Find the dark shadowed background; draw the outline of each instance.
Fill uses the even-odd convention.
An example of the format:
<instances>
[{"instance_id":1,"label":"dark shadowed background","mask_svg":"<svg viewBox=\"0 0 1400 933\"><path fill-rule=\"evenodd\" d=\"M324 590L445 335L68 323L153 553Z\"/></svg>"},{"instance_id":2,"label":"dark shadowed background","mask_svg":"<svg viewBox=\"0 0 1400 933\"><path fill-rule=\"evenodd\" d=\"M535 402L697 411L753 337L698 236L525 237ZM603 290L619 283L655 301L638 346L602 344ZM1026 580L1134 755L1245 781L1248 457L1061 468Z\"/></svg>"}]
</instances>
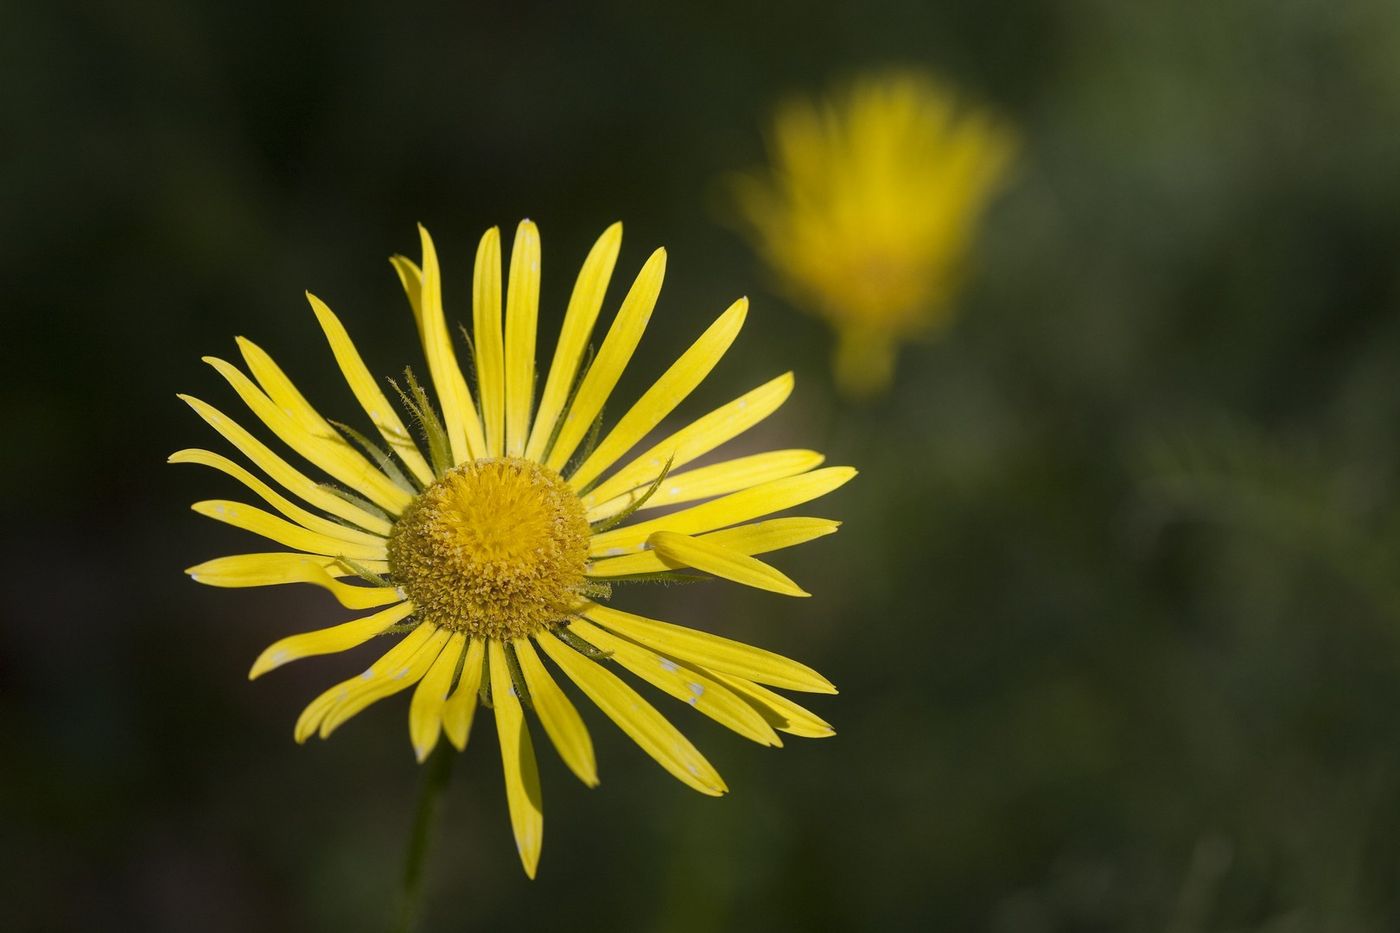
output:
<instances>
[{"instance_id":1,"label":"dark shadowed background","mask_svg":"<svg viewBox=\"0 0 1400 933\"><path fill-rule=\"evenodd\" d=\"M195 517L187 503L235 490L213 472L164 465L171 450L224 444L174 397L181 390L238 410L201 354L232 355L238 333L265 346L328 416L355 414L301 292L312 288L340 314L380 374L422 363L388 254L417 251L415 221L431 227L446 265L449 313L465 314L471 253L482 229L533 217L544 236L542 344L551 345L578 262L610 221L627 230L609 307L654 246L670 249L668 279L651 330L619 391L632 398L735 296L754 299L746 333L685 411L695 415L788 368L799 378L793 401L734 449L813 445L863 474L815 511L846 522L841 532L775 561L816 596L791 601L726 584L629 594L627 606L745 638L814 664L843 690L811 702L839 735L765 750L666 705L733 788L721 801L686 791L590 709L603 785L587 792L541 743L547 832L539 880L522 877L509 832L493 728L483 718L452 780L430 877L426 930L582 930L1382 931L1400 929L1400 5L1387 1L975 3L595 4L586 15L530 3L415 8L367 4L207 3L8 4L0 13L0 493L6 585L0 652L0 926L7 930L382 930L392 914L418 780L402 696L373 708L325 742L291 742L300 707L361 659L308 660L249 685L247 665L272 638L346 618L322 591L201 589L179 572L193 562L258 546L249 535ZM888 64L924 66L1010 117L1024 140L1014 179L989 215L953 328L938 342L907 349L889 397L853 407L831 391L826 330L787 305L723 218L717 179L762 159L762 127L776 99Z\"/></svg>"}]
</instances>

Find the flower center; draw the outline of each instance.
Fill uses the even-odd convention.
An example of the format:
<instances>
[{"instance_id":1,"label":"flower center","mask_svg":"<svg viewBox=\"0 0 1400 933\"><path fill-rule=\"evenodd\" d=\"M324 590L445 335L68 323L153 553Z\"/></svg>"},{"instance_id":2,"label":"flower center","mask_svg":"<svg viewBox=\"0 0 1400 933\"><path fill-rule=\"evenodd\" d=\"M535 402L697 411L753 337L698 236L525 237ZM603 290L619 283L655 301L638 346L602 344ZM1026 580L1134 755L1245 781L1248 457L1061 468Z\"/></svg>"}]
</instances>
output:
<instances>
[{"instance_id":1,"label":"flower center","mask_svg":"<svg viewBox=\"0 0 1400 933\"><path fill-rule=\"evenodd\" d=\"M582 503L556 472L532 461L516 458L474 460L452 469L415 499L396 522L387 541L390 574L426 621L474 636L502 639L526 637L566 617L584 588L590 530Z\"/></svg>"}]
</instances>

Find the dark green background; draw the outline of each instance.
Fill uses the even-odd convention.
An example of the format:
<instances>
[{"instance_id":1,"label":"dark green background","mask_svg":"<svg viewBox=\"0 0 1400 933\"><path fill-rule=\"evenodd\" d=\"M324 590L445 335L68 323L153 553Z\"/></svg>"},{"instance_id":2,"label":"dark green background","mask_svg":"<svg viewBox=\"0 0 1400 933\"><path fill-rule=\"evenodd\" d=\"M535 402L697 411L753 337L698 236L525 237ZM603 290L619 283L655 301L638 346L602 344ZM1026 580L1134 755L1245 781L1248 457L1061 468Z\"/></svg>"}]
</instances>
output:
<instances>
[{"instance_id":1,"label":"dark green background","mask_svg":"<svg viewBox=\"0 0 1400 933\"><path fill-rule=\"evenodd\" d=\"M401 697L371 709L325 743L292 744L300 706L362 659L310 660L248 685L246 667L271 638L345 618L322 592L204 590L179 569L254 541L189 513L187 503L236 491L215 473L163 464L175 448L224 445L173 396L186 390L236 412L231 392L198 360L244 333L269 349L331 418L355 414L300 292L312 288L339 312L379 373L421 363L388 253L416 252L415 221L430 225L446 263L449 308L463 315L471 250L482 228L531 216L544 234L543 337L551 342L577 265L604 225L626 222L620 280L662 243L671 251L666 291L622 394L632 398L735 296L754 299L746 334L685 411L694 415L789 367L799 390L781 414L735 447L816 446L863 475L813 511L846 521L841 533L776 560L816 597L791 601L725 584L624 595L624 605L740 636L811 662L843 689L811 705L839 728L837 738L762 750L659 698L726 776L733 793L718 802L681 788L591 710L603 784L590 793L542 750L547 832L539 881L523 879L509 834L493 731L484 719L454 777L432 865L427 930L535 930L1380 931L1400 928L1400 5L1389 1L960 3L596 4L584 15L541 4L293 8L281 3L8 4L0 14L0 479L5 589L0 664L0 925L8 930L382 930L391 914L417 781ZM991 213L951 332L903 354L893 393L863 408L833 397L821 324L792 310L724 222L717 178L761 159L761 127L775 98L891 63L928 67L1009 116L1024 138L1015 178Z\"/></svg>"}]
</instances>

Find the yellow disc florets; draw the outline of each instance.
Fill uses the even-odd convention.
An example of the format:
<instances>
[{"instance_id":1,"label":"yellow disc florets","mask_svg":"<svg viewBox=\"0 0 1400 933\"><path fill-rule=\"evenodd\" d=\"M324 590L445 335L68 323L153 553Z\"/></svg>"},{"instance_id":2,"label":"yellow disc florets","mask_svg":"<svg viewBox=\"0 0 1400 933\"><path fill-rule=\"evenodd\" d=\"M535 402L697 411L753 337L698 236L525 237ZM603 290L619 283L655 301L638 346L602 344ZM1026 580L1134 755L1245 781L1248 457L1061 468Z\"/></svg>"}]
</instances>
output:
<instances>
[{"instance_id":1,"label":"yellow disc florets","mask_svg":"<svg viewBox=\"0 0 1400 933\"><path fill-rule=\"evenodd\" d=\"M584 589L590 530L582 503L557 472L527 459L509 458L471 461L452 469L415 499L397 521L388 538L389 571L425 621L474 636L508 640L530 635L566 617Z\"/></svg>"}]
</instances>

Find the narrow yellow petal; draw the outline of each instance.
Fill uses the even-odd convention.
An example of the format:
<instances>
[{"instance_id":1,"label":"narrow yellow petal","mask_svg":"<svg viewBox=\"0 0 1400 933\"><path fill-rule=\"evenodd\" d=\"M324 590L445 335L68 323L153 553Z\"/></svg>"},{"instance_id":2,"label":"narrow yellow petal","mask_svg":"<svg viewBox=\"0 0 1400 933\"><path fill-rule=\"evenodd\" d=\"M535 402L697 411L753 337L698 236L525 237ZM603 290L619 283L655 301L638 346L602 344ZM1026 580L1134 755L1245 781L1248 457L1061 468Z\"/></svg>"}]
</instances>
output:
<instances>
[{"instance_id":1,"label":"narrow yellow petal","mask_svg":"<svg viewBox=\"0 0 1400 933\"><path fill-rule=\"evenodd\" d=\"M701 535L699 540L711 542L741 554L752 555L790 547L835 532L841 523L826 519L802 517L784 517L734 527ZM590 564L587 572L590 577L601 578L672 571L689 566L682 562L671 560L654 550L645 550L640 552L596 561Z\"/></svg>"},{"instance_id":2,"label":"narrow yellow petal","mask_svg":"<svg viewBox=\"0 0 1400 933\"><path fill-rule=\"evenodd\" d=\"M336 558L294 553L257 553L229 556L215 559L190 568L186 571L196 582L217 587L238 588L295 583L312 584L328 590L343 607L354 609L374 608L404 599L396 587L388 586L358 586L340 582L336 577L353 575L353 571ZM355 562L375 573L387 573L387 562Z\"/></svg>"},{"instance_id":3,"label":"narrow yellow petal","mask_svg":"<svg viewBox=\"0 0 1400 933\"><path fill-rule=\"evenodd\" d=\"M575 707L555 682L546 669L528 638L514 640L515 653L536 713L564 762L585 785L592 787L598 784L596 761L590 736Z\"/></svg>"},{"instance_id":4,"label":"narrow yellow petal","mask_svg":"<svg viewBox=\"0 0 1400 933\"><path fill-rule=\"evenodd\" d=\"M307 706L298 719L294 731L295 741L303 743L320 728L330 710L338 704L350 697L351 691L378 676L385 670L394 669L412 659L434 633L435 627L425 622L409 633L359 676L340 682L322 693Z\"/></svg>"},{"instance_id":5,"label":"narrow yellow petal","mask_svg":"<svg viewBox=\"0 0 1400 933\"><path fill-rule=\"evenodd\" d=\"M798 691L833 694L838 691L828 680L811 668L772 652L706 632L647 618L600 605L590 604L582 613L591 621L651 649L698 665L709 670L735 675L755 682Z\"/></svg>"},{"instance_id":6,"label":"narrow yellow petal","mask_svg":"<svg viewBox=\"0 0 1400 933\"><path fill-rule=\"evenodd\" d=\"M386 546L382 540L371 544L356 544L308 530L255 507L227 500L204 500L193 504L191 508L198 513L262 536L285 546L311 553L359 559L386 560Z\"/></svg>"},{"instance_id":7,"label":"narrow yellow petal","mask_svg":"<svg viewBox=\"0 0 1400 933\"><path fill-rule=\"evenodd\" d=\"M793 389L792 373L786 373L716 409L666 438L635 458L582 498L585 507L589 508L654 481L670 459L673 470L707 453L761 421L783 404Z\"/></svg>"},{"instance_id":8,"label":"narrow yellow petal","mask_svg":"<svg viewBox=\"0 0 1400 933\"><path fill-rule=\"evenodd\" d=\"M474 360L477 374L479 398L486 439L486 457L501 457L504 447L505 375L501 312L501 259L499 229L492 226L481 238L476 255L473 283L473 326Z\"/></svg>"},{"instance_id":9,"label":"narrow yellow petal","mask_svg":"<svg viewBox=\"0 0 1400 933\"><path fill-rule=\"evenodd\" d=\"M789 578L766 563L706 539L662 531L652 534L648 540L649 546L663 558L735 582L784 595L806 597L810 595Z\"/></svg>"},{"instance_id":10,"label":"narrow yellow petal","mask_svg":"<svg viewBox=\"0 0 1400 933\"><path fill-rule=\"evenodd\" d=\"M471 395L456 358L451 335L446 323L442 299L441 274L434 245L428 232L420 224L419 231L423 254L420 297L421 307L421 328L425 354L447 432L454 465L485 453L485 443L481 427Z\"/></svg>"},{"instance_id":11,"label":"narrow yellow petal","mask_svg":"<svg viewBox=\"0 0 1400 933\"><path fill-rule=\"evenodd\" d=\"M410 738L417 760L421 763L435 747L442 730L444 706L460 661L466 637L463 633L453 633L438 657L418 684L410 704L409 719Z\"/></svg>"},{"instance_id":12,"label":"narrow yellow petal","mask_svg":"<svg viewBox=\"0 0 1400 933\"><path fill-rule=\"evenodd\" d=\"M330 514L350 522L369 532L387 536L393 525L381 516L372 514L328 490L293 467L220 411L200 400L186 395L180 395L205 421L280 485L308 503Z\"/></svg>"},{"instance_id":13,"label":"narrow yellow petal","mask_svg":"<svg viewBox=\"0 0 1400 933\"><path fill-rule=\"evenodd\" d=\"M653 707L615 675L599 664L585 657L551 634L540 638L540 646L589 698L651 757L681 782L704 794L718 796L726 792L727 788L720 776L694 745Z\"/></svg>"},{"instance_id":14,"label":"narrow yellow petal","mask_svg":"<svg viewBox=\"0 0 1400 933\"><path fill-rule=\"evenodd\" d=\"M599 238L585 260L576 281L565 315L555 353L526 449L525 458L541 462L545 459L547 445L565 405L592 329L601 308L620 248L622 225L614 222Z\"/></svg>"},{"instance_id":15,"label":"narrow yellow petal","mask_svg":"<svg viewBox=\"0 0 1400 933\"><path fill-rule=\"evenodd\" d=\"M449 631L428 625L433 630L420 647L409 657L381 667L383 659L358 678L349 681L348 693L328 710L319 728L319 736L324 739L345 722L375 702L416 685L436 661L449 637Z\"/></svg>"},{"instance_id":16,"label":"narrow yellow petal","mask_svg":"<svg viewBox=\"0 0 1400 933\"><path fill-rule=\"evenodd\" d=\"M468 644L459 679L455 689L447 701L442 712L443 728L452 744L460 751L465 750L477 705L477 697L481 685L483 662L485 654L485 642L479 638L474 638Z\"/></svg>"},{"instance_id":17,"label":"narrow yellow petal","mask_svg":"<svg viewBox=\"0 0 1400 933\"><path fill-rule=\"evenodd\" d=\"M236 342L252 376L274 404L304 430L314 435L327 435L335 433L329 424L304 397L285 373L264 350L245 337L237 337Z\"/></svg>"},{"instance_id":18,"label":"narrow yellow petal","mask_svg":"<svg viewBox=\"0 0 1400 933\"><path fill-rule=\"evenodd\" d=\"M672 696L689 704L705 715L741 735L765 746L782 745L780 740L763 716L751 705L740 698L713 675L649 650L580 619L575 619L569 625L569 630L595 647L608 653L611 659L637 676Z\"/></svg>"},{"instance_id":19,"label":"narrow yellow petal","mask_svg":"<svg viewBox=\"0 0 1400 933\"><path fill-rule=\"evenodd\" d=\"M355 545L373 545L384 540L382 536L347 527L301 508L288 500L238 464L218 454L198 449L185 449L172 454L167 461L171 463L193 463L212 467L236 479L291 521L309 530Z\"/></svg>"},{"instance_id":20,"label":"narrow yellow petal","mask_svg":"<svg viewBox=\"0 0 1400 933\"><path fill-rule=\"evenodd\" d=\"M325 334L342 373L356 398L384 440L421 484L426 485L433 481L433 473L419 450L415 441L367 368L343 325L330 308L314 295L307 293L307 297Z\"/></svg>"},{"instance_id":21,"label":"narrow yellow petal","mask_svg":"<svg viewBox=\"0 0 1400 933\"><path fill-rule=\"evenodd\" d=\"M389 260L398 276L410 304L411 309L420 338L423 339L422 296L422 273L420 268L408 258L401 255L393 255Z\"/></svg>"},{"instance_id":22,"label":"narrow yellow petal","mask_svg":"<svg viewBox=\"0 0 1400 933\"><path fill-rule=\"evenodd\" d=\"M241 371L224 361L206 356L204 360L224 377L259 419L266 425L290 448L356 493L393 515L398 515L412 498L412 494L399 486L331 429L312 431L299 424L255 386Z\"/></svg>"},{"instance_id":23,"label":"narrow yellow petal","mask_svg":"<svg viewBox=\"0 0 1400 933\"><path fill-rule=\"evenodd\" d=\"M543 825L542 798L536 760L521 706L510 677L504 650L500 642L493 640L488 645L491 689L503 766L509 812L519 855L526 875L531 878L535 876L542 844Z\"/></svg>"},{"instance_id":24,"label":"narrow yellow petal","mask_svg":"<svg viewBox=\"0 0 1400 933\"><path fill-rule=\"evenodd\" d=\"M632 355L646 327L660 292L666 264L665 249L657 249L643 266L622 304L595 359L585 375L567 412L546 463L551 469L562 470L590 429Z\"/></svg>"},{"instance_id":25,"label":"narrow yellow petal","mask_svg":"<svg viewBox=\"0 0 1400 933\"><path fill-rule=\"evenodd\" d=\"M721 315L643 395L635 405L622 417L591 454L569 478L570 486L576 490L585 488L636 444L668 415L698 386L728 350L741 329L747 314L748 300L742 297Z\"/></svg>"},{"instance_id":26,"label":"narrow yellow petal","mask_svg":"<svg viewBox=\"0 0 1400 933\"><path fill-rule=\"evenodd\" d=\"M839 488L857 474L851 467L828 467L791 477L772 481L655 519L611 530L594 536L590 544L590 554L594 556L612 556L641 549L652 534L660 530L692 535L733 525L810 501Z\"/></svg>"},{"instance_id":27,"label":"narrow yellow petal","mask_svg":"<svg viewBox=\"0 0 1400 933\"><path fill-rule=\"evenodd\" d=\"M824 456L816 451L794 449L771 451L725 461L683 472L668 474L660 486L638 509L644 510L717 496L814 469L824 461ZM589 509L587 516L590 523L602 521L623 511L643 495L652 484L647 482L636 488Z\"/></svg>"},{"instance_id":28,"label":"narrow yellow petal","mask_svg":"<svg viewBox=\"0 0 1400 933\"><path fill-rule=\"evenodd\" d=\"M535 224L527 219L519 223L511 254L506 311L505 338L506 456L522 457L527 443L533 399L535 372L535 354L541 269L540 238Z\"/></svg>"},{"instance_id":29,"label":"narrow yellow petal","mask_svg":"<svg viewBox=\"0 0 1400 933\"><path fill-rule=\"evenodd\" d=\"M835 734L834 728L820 717L780 694L747 680L716 672L710 672L713 676L745 699L774 729L800 737L815 738L829 737Z\"/></svg>"},{"instance_id":30,"label":"narrow yellow petal","mask_svg":"<svg viewBox=\"0 0 1400 933\"><path fill-rule=\"evenodd\" d=\"M274 643L262 652L254 663L248 675L251 680L294 660L345 651L364 643L410 615L414 608L412 602L402 601L396 605L365 617L330 627L286 637Z\"/></svg>"}]
</instances>

